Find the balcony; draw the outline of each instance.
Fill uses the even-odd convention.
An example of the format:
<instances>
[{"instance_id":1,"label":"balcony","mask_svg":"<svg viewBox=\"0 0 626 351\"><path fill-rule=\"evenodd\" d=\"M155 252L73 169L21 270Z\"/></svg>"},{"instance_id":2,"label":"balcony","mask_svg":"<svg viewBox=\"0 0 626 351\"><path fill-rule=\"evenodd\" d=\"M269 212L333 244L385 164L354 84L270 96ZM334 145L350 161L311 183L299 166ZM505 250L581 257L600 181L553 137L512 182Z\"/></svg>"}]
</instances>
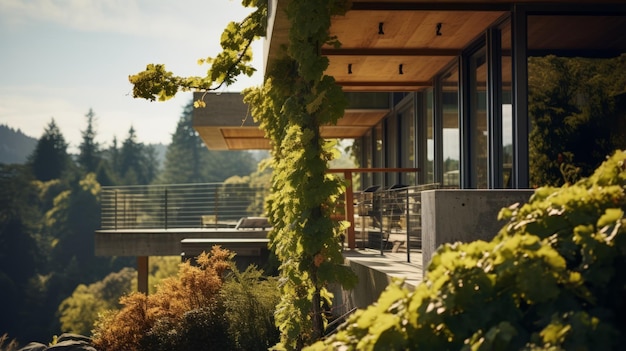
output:
<instances>
[{"instance_id":1,"label":"balcony","mask_svg":"<svg viewBox=\"0 0 626 351\"><path fill-rule=\"evenodd\" d=\"M263 213L264 200L269 191L267 187L256 187L246 184L207 183L168 185L103 187L101 198L102 202L101 229L96 232L96 254L102 256L130 256L195 255L215 244L220 244L227 248L235 249L239 255L260 255L261 248L266 249L269 224ZM349 221L351 225L347 232L345 246L350 248L375 250L382 255L386 253L403 254L407 262L411 262L411 253L418 253L421 249L421 191L438 188L437 183L432 185L410 186L397 185L388 188L372 187L362 191L349 194L345 198L351 198L352 208L343 210L337 219Z\"/></svg>"}]
</instances>

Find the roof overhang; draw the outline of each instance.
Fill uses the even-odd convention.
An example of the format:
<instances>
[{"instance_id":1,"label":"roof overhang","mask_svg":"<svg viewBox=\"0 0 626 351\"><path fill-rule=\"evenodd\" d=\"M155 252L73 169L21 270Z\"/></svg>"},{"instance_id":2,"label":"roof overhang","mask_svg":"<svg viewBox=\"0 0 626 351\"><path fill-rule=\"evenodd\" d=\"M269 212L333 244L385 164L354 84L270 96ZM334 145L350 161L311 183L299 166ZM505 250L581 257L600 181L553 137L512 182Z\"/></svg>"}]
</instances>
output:
<instances>
[{"instance_id":1,"label":"roof overhang","mask_svg":"<svg viewBox=\"0 0 626 351\"><path fill-rule=\"evenodd\" d=\"M248 107L243 101L243 96L239 93L194 93L194 100L201 99L206 103L206 107L194 109L193 116L193 127L197 131L207 147L212 150L240 150L269 149L270 145L251 114ZM321 127L322 137L326 138L349 139L361 137L381 120L390 110L390 104L389 95L385 93L356 94L348 94L349 106L345 112L344 117L340 119L336 125Z\"/></svg>"},{"instance_id":2,"label":"roof overhang","mask_svg":"<svg viewBox=\"0 0 626 351\"><path fill-rule=\"evenodd\" d=\"M413 92L432 86L432 78L453 63L462 52L491 26L507 16L519 1L509 0L456 1L395 0L352 0L351 9L343 16L336 16L331 21L330 34L341 42L340 49L325 45L320 52L330 60L326 74L331 75L349 96L352 104L337 125L324 127L321 134L328 138L359 138L391 111L391 106L366 106L358 104L358 94L374 94L378 99L392 92ZM609 15L583 19L587 25L580 26L582 19L573 16L558 18L537 15L529 18L528 51L530 55L556 52L563 55L597 56L609 56L622 52L626 44L626 36L621 35L626 29L625 20ZM207 108L194 110L194 126L210 149L266 149L270 146L251 116L239 93L206 94ZM264 47L265 70L283 55L288 42L289 23L285 11L291 0L270 0L267 36ZM511 40L502 43L503 52L511 52ZM551 0L550 4L569 4L573 1ZM597 4L592 0L577 0L577 4ZM623 0L605 0L601 2L621 4ZM524 3L547 3L540 0L528 0ZM511 82L511 76L502 76L503 82ZM552 34L567 32L566 37ZM607 45L607 36L615 39Z\"/></svg>"}]
</instances>

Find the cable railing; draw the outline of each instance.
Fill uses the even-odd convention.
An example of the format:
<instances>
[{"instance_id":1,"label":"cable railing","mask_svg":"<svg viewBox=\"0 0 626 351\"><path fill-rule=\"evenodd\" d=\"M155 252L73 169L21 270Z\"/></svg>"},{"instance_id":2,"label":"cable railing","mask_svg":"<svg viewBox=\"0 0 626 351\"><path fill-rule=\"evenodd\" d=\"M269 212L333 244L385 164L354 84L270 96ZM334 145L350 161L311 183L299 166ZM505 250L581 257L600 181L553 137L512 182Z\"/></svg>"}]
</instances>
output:
<instances>
[{"instance_id":1,"label":"cable railing","mask_svg":"<svg viewBox=\"0 0 626 351\"><path fill-rule=\"evenodd\" d=\"M356 217L355 222L355 230L358 239L356 244L360 248L367 248L380 250L381 256L385 252L407 252L407 262L411 261L411 251L421 251L422 246L421 205L421 195L423 191L437 189L441 186L437 183L413 186L397 185L384 189L379 186L373 186L355 194Z\"/></svg>"},{"instance_id":2,"label":"cable railing","mask_svg":"<svg viewBox=\"0 0 626 351\"><path fill-rule=\"evenodd\" d=\"M255 187L248 184L206 183L194 184L102 187L102 216L101 229L106 230L194 228L233 228L240 219L247 217L262 217L264 201L269 192L268 187ZM388 252L406 252L407 262L411 262L411 252L420 252L422 247L421 222L421 195L423 191L441 188L439 183L413 186L397 185L386 188L376 186L354 193L354 211L353 227L357 249L370 249L379 250L381 254Z\"/></svg>"},{"instance_id":3,"label":"cable railing","mask_svg":"<svg viewBox=\"0 0 626 351\"><path fill-rule=\"evenodd\" d=\"M233 227L241 217L261 216L263 212L263 203L268 191L268 187L254 187L249 184L204 183L202 184L154 185L144 186L122 186L102 187L102 211L101 228L105 230L138 229L160 229L183 228L219 227Z\"/></svg>"}]
</instances>

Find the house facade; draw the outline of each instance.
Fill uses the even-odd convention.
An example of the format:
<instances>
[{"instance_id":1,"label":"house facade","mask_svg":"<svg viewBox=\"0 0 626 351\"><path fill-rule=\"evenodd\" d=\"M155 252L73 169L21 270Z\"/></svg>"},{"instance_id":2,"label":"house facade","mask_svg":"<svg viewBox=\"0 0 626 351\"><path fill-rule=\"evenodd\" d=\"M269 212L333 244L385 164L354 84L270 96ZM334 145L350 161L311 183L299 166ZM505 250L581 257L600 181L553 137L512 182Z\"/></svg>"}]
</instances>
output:
<instances>
[{"instance_id":1,"label":"house facade","mask_svg":"<svg viewBox=\"0 0 626 351\"><path fill-rule=\"evenodd\" d=\"M398 1L373 1L355 0L345 15L333 18L329 32L341 42L341 48L323 47L320 52L331 62L326 73L334 77L349 98L350 105L337 125L324 127L322 133L325 137L354 139L360 166L364 168L419 168L418 172L363 173L361 181L363 189L371 185L418 184L437 183L446 188L475 189L522 189L535 186L529 176L534 163L529 151L533 114L529 110L529 96L533 95L531 80L545 72L535 70L532 59L548 57L608 60L619 58L626 50L626 2L622 1L431 1L412 0ZM209 147L227 149L266 148L268 144L250 118L240 124L245 111L230 116L228 110L207 112L201 109L196 114L196 128ZM266 67L281 55L281 47L287 43L288 21L285 14L287 0L272 0L264 55Z\"/></svg>"}]
</instances>

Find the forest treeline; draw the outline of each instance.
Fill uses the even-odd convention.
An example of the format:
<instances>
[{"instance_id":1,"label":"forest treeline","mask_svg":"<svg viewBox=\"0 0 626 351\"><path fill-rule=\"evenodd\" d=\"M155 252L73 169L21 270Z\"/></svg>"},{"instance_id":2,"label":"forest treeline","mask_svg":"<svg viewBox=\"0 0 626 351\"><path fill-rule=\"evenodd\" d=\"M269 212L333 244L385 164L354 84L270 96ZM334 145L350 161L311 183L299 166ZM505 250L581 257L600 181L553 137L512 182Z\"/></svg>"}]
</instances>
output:
<instances>
[{"instance_id":1,"label":"forest treeline","mask_svg":"<svg viewBox=\"0 0 626 351\"><path fill-rule=\"evenodd\" d=\"M251 153L243 151L208 151L192 126L192 103L184 108L167 150L164 164L160 170L154 148L139 141L132 126L123 140L114 139L107 148L97 142L96 113L91 109L87 112L78 155L68 154L68 144L53 118L45 128L26 164L0 164L0 289L3 305L0 315L0 335L5 334L21 343L33 341L48 342L51 336L63 332L60 319L81 319L72 315L72 304L66 300L72 296L82 295L86 299L100 299L105 304L117 304L121 294L130 292L136 262L133 257L95 257L94 252L94 231L100 227L100 190L102 186L214 182L221 182L232 176L246 177L255 172L259 160Z\"/></svg>"}]
</instances>

